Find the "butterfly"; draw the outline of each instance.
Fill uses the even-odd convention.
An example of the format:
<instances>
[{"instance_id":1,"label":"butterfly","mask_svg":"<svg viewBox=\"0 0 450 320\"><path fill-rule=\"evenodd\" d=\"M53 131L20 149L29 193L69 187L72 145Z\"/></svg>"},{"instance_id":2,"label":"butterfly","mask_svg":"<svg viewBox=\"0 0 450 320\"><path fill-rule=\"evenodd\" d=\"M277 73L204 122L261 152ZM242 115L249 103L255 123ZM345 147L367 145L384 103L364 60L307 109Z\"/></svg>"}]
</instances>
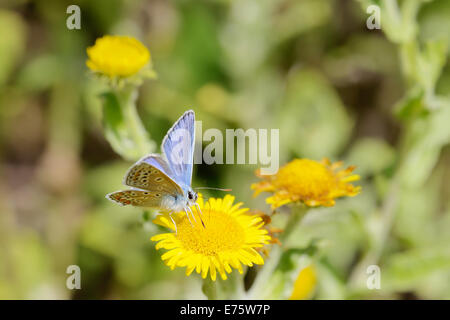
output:
<instances>
[{"instance_id":1,"label":"butterfly","mask_svg":"<svg viewBox=\"0 0 450 320\"><path fill-rule=\"evenodd\" d=\"M192 179L195 136L195 114L193 110L188 110L179 118L165 136L161 145L162 155L152 154L144 157L131 166L124 178L123 183L131 189L108 193L106 198L121 205L128 205L158 209L168 212L176 229L176 225L170 214L175 212L184 211L192 225L189 213L196 220L195 216L190 207L195 205L201 214L200 206L196 202L199 195L191 187Z\"/></svg>"}]
</instances>

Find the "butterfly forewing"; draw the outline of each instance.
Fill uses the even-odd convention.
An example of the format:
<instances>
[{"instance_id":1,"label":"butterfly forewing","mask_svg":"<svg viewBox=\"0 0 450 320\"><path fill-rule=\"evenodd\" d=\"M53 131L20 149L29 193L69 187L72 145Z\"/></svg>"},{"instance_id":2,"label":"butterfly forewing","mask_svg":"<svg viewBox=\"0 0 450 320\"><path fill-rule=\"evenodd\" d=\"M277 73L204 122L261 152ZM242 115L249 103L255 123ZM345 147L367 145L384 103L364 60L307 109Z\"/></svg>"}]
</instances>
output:
<instances>
[{"instance_id":1,"label":"butterfly forewing","mask_svg":"<svg viewBox=\"0 0 450 320\"><path fill-rule=\"evenodd\" d=\"M138 190L126 190L122 191L119 191L108 194L107 198L118 203L122 205L131 205L135 206L153 208L157 208L161 207L161 203L163 194L159 192L144 191Z\"/></svg>"},{"instance_id":2,"label":"butterfly forewing","mask_svg":"<svg viewBox=\"0 0 450 320\"><path fill-rule=\"evenodd\" d=\"M139 162L132 166L126 175L124 180L124 184L128 186L154 192L162 193L163 195L168 194L174 196L179 194L183 194L182 189L170 178L164 173L160 170L154 166L146 162Z\"/></svg>"},{"instance_id":3,"label":"butterfly forewing","mask_svg":"<svg viewBox=\"0 0 450 320\"><path fill-rule=\"evenodd\" d=\"M185 186L190 186L191 184L193 164L193 157L195 138L195 116L193 111L189 110L178 120L168 132L162 143L162 149L167 159L168 164L176 182Z\"/></svg>"},{"instance_id":4,"label":"butterfly forewing","mask_svg":"<svg viewBox=\"0 0 450 320\"><path fill-rule=\"evenodd\" d=\"M138 161L139 162L144 162L150 165L155 167L159 170L163 172L166 176L170 177L172 176L172 172L167 162L161 155L157 154L152 154L150 155L145 157Z\"/></svg>"}]
</instances>

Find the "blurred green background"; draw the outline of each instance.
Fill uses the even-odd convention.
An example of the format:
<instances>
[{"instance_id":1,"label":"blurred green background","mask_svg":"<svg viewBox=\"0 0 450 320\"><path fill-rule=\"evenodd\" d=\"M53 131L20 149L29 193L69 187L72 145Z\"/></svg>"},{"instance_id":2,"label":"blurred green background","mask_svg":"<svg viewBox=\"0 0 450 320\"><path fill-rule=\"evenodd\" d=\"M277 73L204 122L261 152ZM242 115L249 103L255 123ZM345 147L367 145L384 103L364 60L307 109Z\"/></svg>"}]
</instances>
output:
<instances>
[{"instance_id":1,"label":"blurred green background","mask_svg":"<svg viewBox=\"0 0 450 320\"><path fill-rule=\"evenodd\" d=\"M149 239L158 229L137 208L122 208L106 200L104 194L120 189L123 176L130 164L114 153L102 134L100 94L105 88L89 75L85 64L87 47L104 34L130 35L140 39L150 50L158 79L146 81L140 90L138 105L142 120L152 138L158 145L173 122L188 108L193 108L204 128L280 128L280 165L296 157L316 159L344 160L347 165L356 165L363 191L359 196L338 201L336 207L311 210L287 247L304 247L313 239L325 239L317 261L318 283L314 297L320 299L450 299L450 99L450 67L448 56L450 37L450 1L387 1L321 0L174 0L131 1L117 0L51 1L0 0L0 299L202 299L200 276L185 277L183 269L171 271L162 262ZM270 212L262 197L252 198L250 186L256 179L253 165L196 165L193 186L226 187L248 207ZM82 273L81 290L67 290L66 285L66 267L73 264L80 265ZM380 290L366 290L366 270L368 264L380 265L382 281ZM381 30L368 30L366 7L371 4L381 5ZM81 30L68 30L66 8L73 3L81 7ZM284 215L280 214L272 223L281 225Z\"/></svg>"}]
</instances>

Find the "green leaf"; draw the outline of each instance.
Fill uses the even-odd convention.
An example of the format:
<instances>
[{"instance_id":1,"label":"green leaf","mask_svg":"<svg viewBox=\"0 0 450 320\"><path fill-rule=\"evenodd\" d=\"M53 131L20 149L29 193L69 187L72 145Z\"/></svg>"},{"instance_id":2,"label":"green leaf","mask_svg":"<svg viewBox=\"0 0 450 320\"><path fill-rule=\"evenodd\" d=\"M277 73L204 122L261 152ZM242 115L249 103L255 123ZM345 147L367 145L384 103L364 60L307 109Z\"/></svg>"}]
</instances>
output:
<instances>
[{"instance_id":1,"label":"green leaf","mask_svg":"<svg viewBox=\"0 0 450 320\"><path fill-rule=\"evenodd\" d=\"M274 29L272 34L274 42L278 43L289 39L303 33L310 32L311 30L328 22L332 15L332 8L326 0L306 0L302 1L296 1L286 2L283 10L278 10L274 16Z\"/></svg>"},{"instance_id":2,"label":"green leaf","mask_svg":"<svg viewBox=\"0 0 450 320\"><path fill-rule=\"evenodd\" d=\"M382 267L382 288L385 290L410 290L417 286L422 281L436 273L449 274L450 266L450 248L446 245L440 245L442 246L426 247L392 255L387 262L385 266Z\"/></svg>"},{"instance_id":3,"label":"green leaf","mask_svg":"<svg viewBox=\"0 0 450 320\"><path fill-rule=\"evenodd\" d=\"M434 90L438 79L447 60L448 44L446 40L433 40L427 42L425 48L418 57L417 61L418 69L417 79L416 80L420 82L426 91L428 96L432 97L434 94Z\"/></svg>"},{"instance_id":4,"label":"green leaf","mask_svg":"<svg viewBox=\"0 0 450 320\"><path fill-rule=\"evenodd\" d=\"M354 123L347 113L338 95L333 88L328 82L319 72L312 70L301 70L293 72L288 82L281 113L280 125L283 129L280 133L281 139L286 146L300 156L318 159L326 156L331 157L341 151L350 137L351 131Z\"/></svg>"},{"instance_id":5,"label":"green leaf","mask_svg":"<svg viewBox=\"0 0 450 320\"><path fill-rule=\"evenodd\" d=\"M448 32L450 29L450 2L445 0L441 0L439 1L429 1L423 5L420 11L418 18L420 25L419 34L420 32L420 39L424 42L434 39L446 39L449 44L450 42L450 32Z\"/></svg>"},{"instance_id":6,"label":"green leaf","mask_svg":"<svg viewBox=\"0 0 450 320\"><path fill-rule=\"evenodd\" d=\"M22 56L25 49L26 35L25 24L21 17L16 13L5 10L0 10L0 28L3 32L0 38L0 88L6 82L9 76Z\"/></svg>"},{"instance_id":7,"label":"green leaf","mask_svg":"<svg viewBox=\"0 0 450 320\"><path fill-rule=\"evenodd\" d=\"M379 173L393 165L396 157L394 148L383 140L374 138L362 138L357 141L348 155L347 162L357 166L357 173L363 176L373 175Z\"/></svg>"},{"instance_id":8,"label":"green leaf","mask_svg":"<svg viewBox=\"0 0 450 320\"><path fill-rule=\"evenodd\" d=\"M413 119L417 117L425 116L429 112L425 109L423 98L424 100L424 90L418 87L415 87L407 92L406 96L396 103L394 107L394 114L402 120L406 120Z\"/></svg>"},{"instance_id":9,"label":"green leaf","mask_svg":"<svg viewBox=\"0 0 450 320\"><path fill-rule=\"evenodd\" d=\"M446 101L446 106L434 111L427 116L416 120L410 126L405 142L408 152L402 160L403 162L400 171L402 182L409 187L416 187L423 184L430 174L439 157L442 147L450 143L450 101Z\"/></svg>"},{"instance_id":10,"label":"green leaf","mask_svg":"<svg viewBox=\"0 0 450 320\"><path fill-rule=\"evenodd\" d=\"M316 241L313 240L306 248L292 248L284 251L280 259L280 261L272 276L265 287L261 297L265 299L285 299L289 298L292 292L295 280L301 270L309 265L318 251L316 244Z\"/></svg>"},{"instance_id":11,"label":"green leaf","mask_svg":"<svg viewBox=\"0 0 450 320\"><path fill-rule=\"evenodd\" d=\"M28 90L36 91L48 89L55 83L59 81L63 78L63 66L61 61L56 55L48 54L43 54L33 59L28 63L24 67L19 74L18 79L18 85Z\"/></svg>"},{"instance_id":12,"label":"green leaf","mask_svg":"<svg viewBox=\"0 0 450 320\"><path fill-rule=\"evenodd\" d=\"M317 299L346 299L346 288L343 279L339 276L337 272L333 267L327 260L326 258L322 258L317 265L317 272L321 275L318 282Z\"/></svg>"}]
</instances>

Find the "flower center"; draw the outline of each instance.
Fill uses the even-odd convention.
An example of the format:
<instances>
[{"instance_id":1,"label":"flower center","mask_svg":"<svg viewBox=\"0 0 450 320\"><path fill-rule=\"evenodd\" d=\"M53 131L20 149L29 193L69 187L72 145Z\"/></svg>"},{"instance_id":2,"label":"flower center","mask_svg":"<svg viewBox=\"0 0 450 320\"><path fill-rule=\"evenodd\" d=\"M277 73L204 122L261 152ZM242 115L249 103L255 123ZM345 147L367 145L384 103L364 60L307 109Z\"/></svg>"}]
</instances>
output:
<instances>
[{"instance_id":1,"label":"flower center","mask_svg":"<svg viewBox=\"0 0 450 320\"><path fill-rule=\"evenodd\" d=\"M219 252L236 250L241 248L245 242L245 235L244 230L234 217L223 212L219 211L203 209L202 219L205 225L203 226L198 216L196 216L197 222L195 222L191 216L192 226L186 215L177 224L177 239L181 242L185 249L194 251L194 252L209 256L214 256Z\"/></svg>"},{"instance_id":2,"label":"flower center","mask_svg":"<svg viewBox=\"0 0 450 320\"><path fill-rule=\"evenodd\" d=\"M336 184L336 180L335 177L331 171L323 165L315 161L307 159L297 159L280 169L273 183L277 188L282 189L292 194L298 195L302 198L317 198L328 194Z\"/></svg>"}]
</instances>

